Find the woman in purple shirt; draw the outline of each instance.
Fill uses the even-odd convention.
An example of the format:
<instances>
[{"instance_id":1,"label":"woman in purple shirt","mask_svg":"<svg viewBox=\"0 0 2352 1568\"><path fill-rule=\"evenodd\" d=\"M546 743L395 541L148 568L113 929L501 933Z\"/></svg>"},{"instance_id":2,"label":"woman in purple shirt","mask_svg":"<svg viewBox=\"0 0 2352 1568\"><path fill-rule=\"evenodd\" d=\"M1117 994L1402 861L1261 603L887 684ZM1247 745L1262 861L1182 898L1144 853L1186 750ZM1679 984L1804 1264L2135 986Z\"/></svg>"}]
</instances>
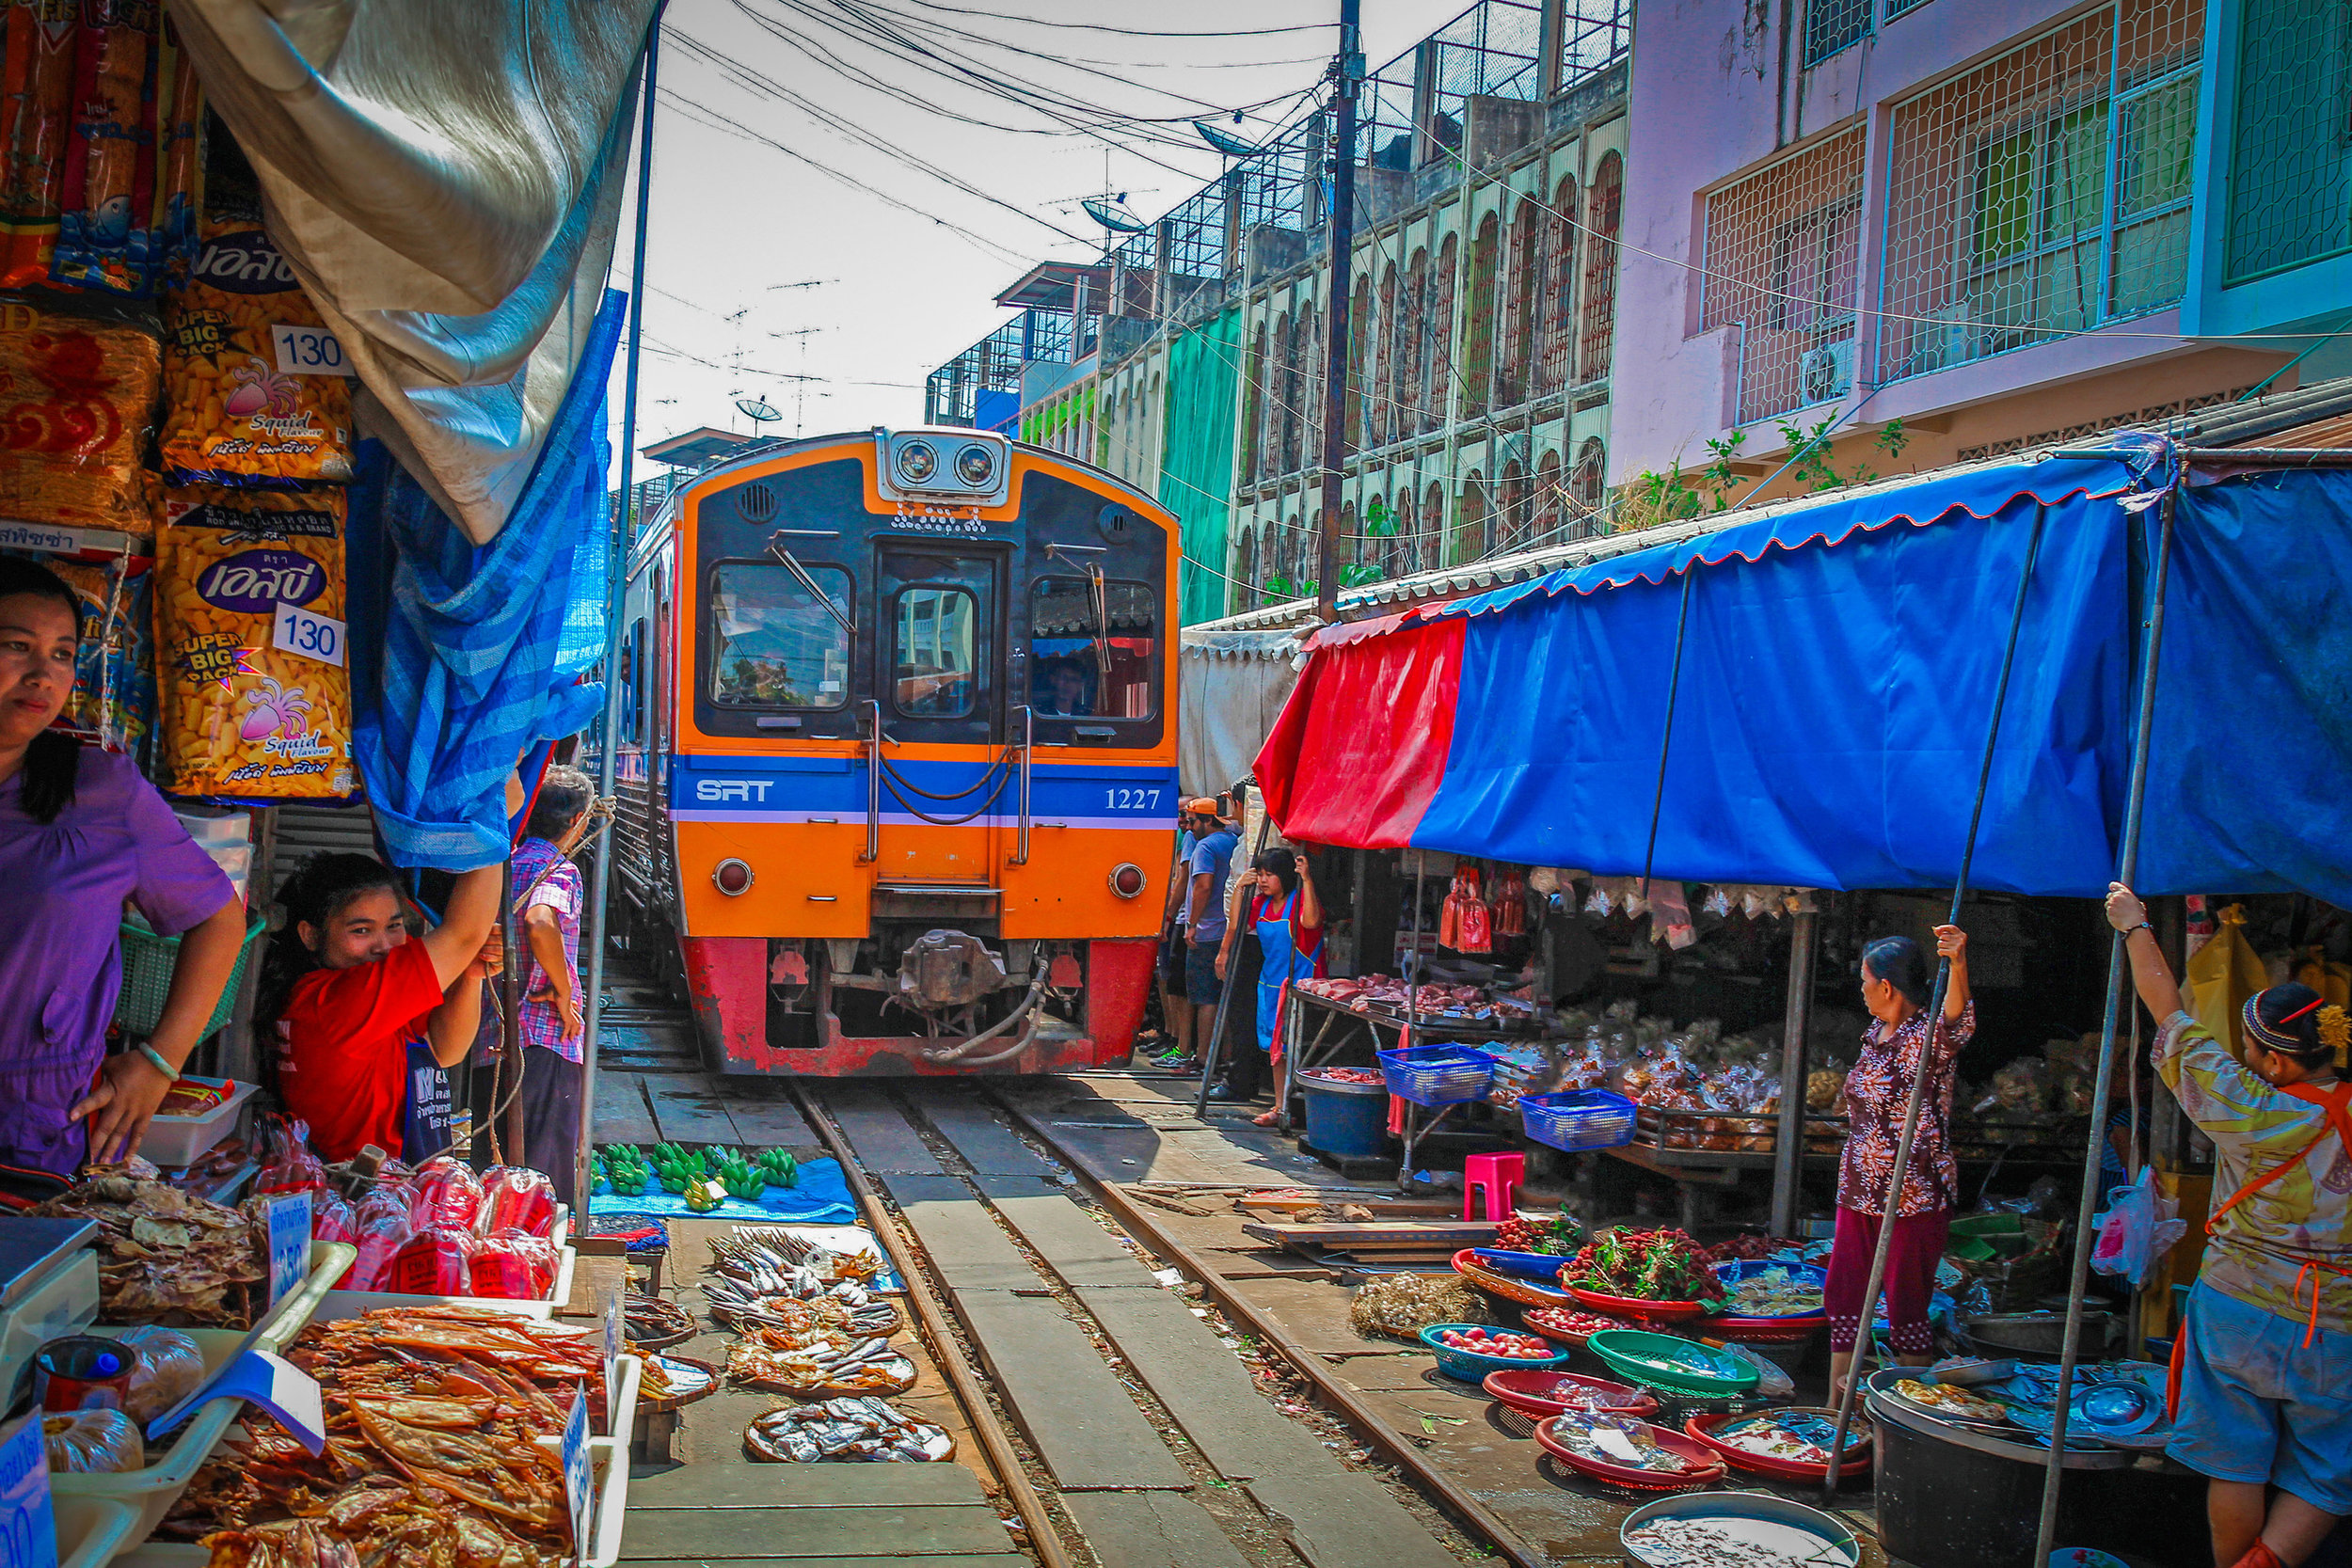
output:
<instances>
[{"instance_id":1,"label":"woman in purple shirt","mask_svg":"<svg viewBox=\"0 0 2352 1568\"><path fill-rule=\"evenodd\" d=\"M245 913L232 886L125 757L88 748L50 727L72 693L80 627L80 601L54 572L21 559L0 559L0 1164L71 1178L87 1157L103 1164L135 1153L146 1128L210 1019L242 942ZM107 1058L103 1041L120 986L118 929L126 899L163 935L183 935L162 1019L147 1042Z\"/></svg>"}]
</instances>

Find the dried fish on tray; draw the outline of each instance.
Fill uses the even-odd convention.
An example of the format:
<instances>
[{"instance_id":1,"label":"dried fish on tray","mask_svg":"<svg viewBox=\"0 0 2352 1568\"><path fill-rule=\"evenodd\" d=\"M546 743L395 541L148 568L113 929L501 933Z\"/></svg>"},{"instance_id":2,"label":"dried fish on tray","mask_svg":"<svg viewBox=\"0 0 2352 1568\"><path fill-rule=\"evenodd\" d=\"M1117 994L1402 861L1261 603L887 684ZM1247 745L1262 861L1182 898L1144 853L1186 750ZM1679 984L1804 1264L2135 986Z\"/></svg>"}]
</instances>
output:
<instances>
[{"instance_id":1,"label":"dried fish on tray","mask_svg":"<svg viewBox=\"0 0 2352 1568\"><path fill-rule=\"evenodd\" d=\"M791 1308L806 1306L838 1309L841 1324L863 1336L887 1336L898 1331L901 1322L897 1308L889 1300L870 1294L865 1287L852 1281L841 1281L811 1293L793 1291L772 1293L752 1284L723 1276L701 1282L714 1320L738 1329L759 1324L788 1325L799 1320Z\"/></svg>"},{"instance_id":2,"label":"dried fish on tray","mask_svg":"<svg viewBox=\"0 0 2352 1568\"><path fill-rule=\"evenodd\" d=\"M780 1227L742 1227L709 1240L716 1269L723 1274L754 1284L765 1284L764 1275L782 1280L797 1274L814 1275L820 1289L839 1283L869 1284L881 1271L881 1259L871 1251L837 1253ZM767 1288L783 1290L781 1283Z\"/></svg>"},{"instance_id":3,"label":"dried fish on tray","mask_svg":"<svg viewBox=\"0 0 2352 1568\"><path fill-rule=\"evenodd\" d=\"M1669 1517L1661 1517L1625 1534L1624 1544L1647 1568L1823 1568L1824 1564L1845 1565L1854 1560L1823 1544L1816 1544L1811 1551L1799 1551L1803 1537L1783 1526L1771 1531L1774 1539L1757 1539L1772 1521Z\"/></svg>"},{"instance_id":4,"label":"dried fish on tray","mask_svg":"<svg viewBox=\"0 0 2352 1568\"><path fill-rule=\"evenodd\" d=\"M876 1398L839 1398L821 1403L778 1408L755 1418L744 1435L745 1451L755 1460L783 1463L857 1462L929 1463L948 1460L954 1454L954 1440L940 1427L911 1418Z\"/></svg>"},{"instance_id":5,"label":"dried fish on tray","mask_svg":"<svg viewBox=\"0 0 2352 1568\"><path fill-rule=\"evenodd\" d=\"M251 1210L217 1205L162 1182L119 1173L96 1176L27 1212L33 1216L96 1220L101 1227L97 1242L101 1281L100 1319L111 1325L250 1327L254 1311L262 1305L268 1274L263 1228Z\"/></svg>"},{"instance_id":6,"label":"dried fish on tray","mask_svg":"<svg viewBox=\"0 0 2352 1568\"><path fill-rule=\"evenodd\" d=\"M428 1306L378 1310L310 1329L286 1354L320 1384L326 1422L326 1449L314 1458L284 1429L258 1418L200 1470L158 1532L168 1539L203 1541L212 1549L211 1568L555 1568L572 1556L564 1478L556 1449L538 1440L561 1435L575 1389L585 1387L592 1414L603 1411L601 1346L582 1335L494 1311Z\"/></svg>"},{"instance_id":7,"label":"dried fish on tray","mask_svg":"<svg viewBox=\"0 0 2352 1568\"><path fill-rule=\"evenodd\" d=\"M692 1315L673 1302L658 1297L630 1293L624 1298L624 1334L633 1351L661 1350L691 1337L698 1329Z\"/></svg>"},{"instance_id":8,"label":"dried fish on tray","mask_svg":"<svg viewBox=\"0 0 2352 1568\"><path fill-rule=\"evenodd\" d=\"M886 1340L876 1337L859 1339L830 1328L803 1334L755 1326L729 1349L728 1372L738 1383L807 1398L904 1392L915 1383L918 1370L910 1358L890 1350Z\"/></svg>"}]
</instances>

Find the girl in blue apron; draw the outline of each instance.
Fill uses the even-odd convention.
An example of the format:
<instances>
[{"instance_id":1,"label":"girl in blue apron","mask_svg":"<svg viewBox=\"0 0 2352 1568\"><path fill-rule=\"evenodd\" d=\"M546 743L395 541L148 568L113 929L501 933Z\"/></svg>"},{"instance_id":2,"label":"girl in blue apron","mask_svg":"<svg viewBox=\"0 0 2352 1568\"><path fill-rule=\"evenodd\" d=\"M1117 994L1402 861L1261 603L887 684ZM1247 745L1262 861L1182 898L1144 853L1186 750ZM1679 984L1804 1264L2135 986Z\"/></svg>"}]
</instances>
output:
<instances>
[{"instance_id":1,"label":"girl in blue apron","mask_svg":"<svg viewBox=\"0 0 2352 1568\"><path fill-rule=\"evenodd\" d=\"M1250 906L1249 927L1258 939L1263 958L1258 986L1258 1028L1260 1047L1271 1053L1276 1042L1282 989L1289 983L1324 974L1323 913L1305 853L1279 848L1263 850L1254 863L1255 889Z\"/></svg>"}]
</instances>

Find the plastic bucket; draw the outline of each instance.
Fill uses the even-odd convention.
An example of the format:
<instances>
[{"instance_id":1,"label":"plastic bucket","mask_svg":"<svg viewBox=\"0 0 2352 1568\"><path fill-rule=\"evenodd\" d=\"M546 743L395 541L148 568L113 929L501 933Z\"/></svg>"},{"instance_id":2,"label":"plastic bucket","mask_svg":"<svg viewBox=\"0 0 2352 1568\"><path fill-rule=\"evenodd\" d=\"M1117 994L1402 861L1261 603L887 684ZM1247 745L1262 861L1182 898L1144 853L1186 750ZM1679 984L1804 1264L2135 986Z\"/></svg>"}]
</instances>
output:
<instances>
[{"instance_id":1,"label":"plastic bucket","mask_svg":"<svg viewBox=\"0 0 2352 1568\"><path fill-rule=\"evenodd\" d=\"M1296 1082L1305 1098L1307 1140L1315 1149L1342 1158L1376 1159L1385 1149L1388 1096L1384 1085L1321 1082L1302 1077Z\"/></svg>"}]
</instances>

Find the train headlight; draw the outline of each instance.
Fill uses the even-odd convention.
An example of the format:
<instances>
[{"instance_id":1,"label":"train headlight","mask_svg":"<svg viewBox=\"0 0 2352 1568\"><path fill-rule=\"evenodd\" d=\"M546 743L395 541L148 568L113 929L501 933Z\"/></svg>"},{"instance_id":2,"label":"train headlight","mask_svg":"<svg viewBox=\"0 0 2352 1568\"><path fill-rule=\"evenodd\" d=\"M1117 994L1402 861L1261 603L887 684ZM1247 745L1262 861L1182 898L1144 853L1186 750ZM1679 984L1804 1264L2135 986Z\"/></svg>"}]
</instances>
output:
<instances>
[{"instance_id":1,"label":"train headlight","mask_svg":"<svg viewBox=\"0 0 2352 1568\"><path fill-rule=\"evenodd\" d=\"M986 447L976 444L967 444L959 451L955 460L955 471L958 478L966 487L976 490L991 488L994 478L996 461L995 454Z\"/></svg>"},{"instance_id":2,"label":"train headlight","mask_svg":"<svg viewBox=\"0 0 2352 1568\"><path fill-rule=\"evenodd\" d=\"M729 896L740 896L752 887L755 877L747 863L738 858L729 858L720 862L713 869L712 881L721 893Z\"/></svg>"},{"instance_id":3,"label":"train headlight","mask_svg":"<svg viewBox=\"0 0 2352 1568\"><path fill-rule=\"evenodd\" d=\"M1148 879L1141 867L1131 863L1122 863L1110 872L1108 879L1112 891L1119 896L1131 899L1141 895L1148 883Z\"/></svg>"},{"instance_id":4,"label":"train headlight","mask_svg":"<svg viewBox=\"0 0 2352 1568\"><path fill-rule=\"evenodd\" d=\"M901 483L918 486L929 483L938 470L938 456L936 449L928 442L914 440L899 444L895 456L896 470Z\"/></svg>"}]
</instances>

